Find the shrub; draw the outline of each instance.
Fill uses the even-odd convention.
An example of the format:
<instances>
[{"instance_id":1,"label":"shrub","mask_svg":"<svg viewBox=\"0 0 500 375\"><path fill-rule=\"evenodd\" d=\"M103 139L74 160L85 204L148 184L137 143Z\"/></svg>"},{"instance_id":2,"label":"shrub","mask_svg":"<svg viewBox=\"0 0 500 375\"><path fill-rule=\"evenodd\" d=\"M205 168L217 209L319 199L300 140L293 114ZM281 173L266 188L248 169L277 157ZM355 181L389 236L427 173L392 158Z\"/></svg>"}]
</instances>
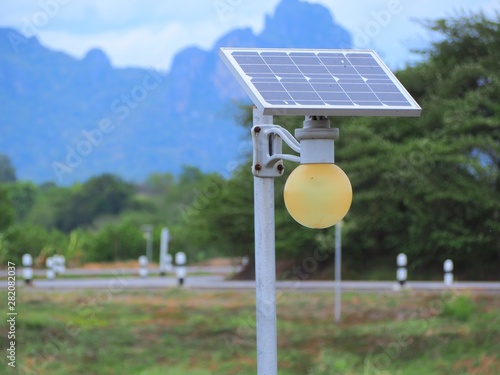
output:
<instances>
[{"instance_id":1,"label":"shrub","mask_svg":"<svg viewBox=\"0 0 500 375\"><path fill-rule=\"evenodd\" d=\"M456 319L460 321L467 321L472 315L476 310L476 306L473 300L468 296L464 295L460 295L455 298L450 300L445 303L443 309L442 316Z\"/></svg>"}]
</instances>

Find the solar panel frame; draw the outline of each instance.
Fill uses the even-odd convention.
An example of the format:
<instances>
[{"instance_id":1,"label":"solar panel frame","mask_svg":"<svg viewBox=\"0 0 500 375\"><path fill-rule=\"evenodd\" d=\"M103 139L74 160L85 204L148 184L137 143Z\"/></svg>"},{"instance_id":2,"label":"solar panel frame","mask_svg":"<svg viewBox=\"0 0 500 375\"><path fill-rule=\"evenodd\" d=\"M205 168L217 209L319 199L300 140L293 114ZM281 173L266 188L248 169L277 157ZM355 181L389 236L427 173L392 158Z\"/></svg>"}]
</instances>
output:
<instances>
[{"instance_id":1,"label":"solar panel frame","mask_svg":"<svg viewBox=\"0 0 500 375\"><path fill-rule=\"evenodd\" d=\"M253 102L265 115L313 115L336 116L393 116L418 117L421 113L421 108L374 50L354 49L296 49L274 48L231 48L221 47L219 53L220 57Z\"/></svg>"}]
</instances>

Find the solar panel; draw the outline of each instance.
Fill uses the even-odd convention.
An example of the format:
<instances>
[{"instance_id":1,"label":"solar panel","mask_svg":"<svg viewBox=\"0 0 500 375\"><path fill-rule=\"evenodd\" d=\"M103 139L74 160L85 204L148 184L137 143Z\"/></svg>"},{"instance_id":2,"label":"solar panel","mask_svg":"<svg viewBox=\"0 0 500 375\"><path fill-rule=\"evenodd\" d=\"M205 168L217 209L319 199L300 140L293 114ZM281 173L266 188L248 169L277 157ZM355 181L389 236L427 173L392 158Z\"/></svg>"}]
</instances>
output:
<instances>
[{"instance_id":1,"label":"solar panel","mask_svg":"<svg viewBox=\"0 0 500 375\"><path fill-rule=\"evenodd\" d=\"M348 116L419 116L421 111L420 107L374 51L370 50L273 49L220 48L220 56L257 107L261 109L264 115L303 115Z\"/></svg>"}]
</instances>

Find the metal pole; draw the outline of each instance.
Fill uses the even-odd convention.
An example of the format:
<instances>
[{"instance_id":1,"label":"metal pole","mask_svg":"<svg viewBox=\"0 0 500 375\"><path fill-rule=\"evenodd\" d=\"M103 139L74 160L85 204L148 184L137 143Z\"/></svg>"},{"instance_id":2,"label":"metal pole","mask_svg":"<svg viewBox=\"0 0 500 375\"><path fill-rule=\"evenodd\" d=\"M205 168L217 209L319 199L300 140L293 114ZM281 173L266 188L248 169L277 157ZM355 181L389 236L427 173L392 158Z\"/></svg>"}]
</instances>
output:
<instances>
[{"instance_id":1,"label":"metal pole","mask_svg":"<svg viewBox=\"0 0 500 375\"><path fill-rule=\"evenodd\" d=\"M152 233L150 230L147 235L147 258L149 262L152 262Z\"/></svg>"},{"instance_id":2,"label":"metal pole","mask_svg":"<svg viewBox=\"0 0 500 375\"><path fill-rule=\"evenodd\" d=\"M277 375L277 344L276 311L275 260L274 193L274 178L254 177L255 221L255 254L256 276L256 306L257 346L258 375Z\"/></svg>"},{"instance_id":3,"label":"metal pole","mask_svg":"<svg viewBox=\"0 0 500 375\"><path fill-rule=\"evenodd\" d=\"M277 354L276 302L275 257L275 231L274 208L274 178L264 177L254 177L254 200L255 242L256 299L256 324L257 346L257 363L258 375L278 375ZM254 110L254 125L258 125L263 123L272 124L272 116L261 116Z\"/></svg>"},{"instance_id":4,"label":"metal pole","mask_svg":"<svg viewBox=\"0 0 500 375\"><path fill-rule=\"evenodd\" d=\"M335 320L337 323L340 322L341 316L341 221L335 225Z\"/></svg>"},{"instance_id":5,"label":"metal pole","mask_svg":"<svg viewBox=\"0 0 500 375\"><path fill-rule=\"evenodd\" d=\"M159 257L159 267L160 275L165 275L167 271L166 268L166 258L168 250L169 233L168 228L163 228L161 232L160 250Z\"/></svg>"},{"instance_id":6,"label":"metal pole","mask_svg":"<svg viewBox=\"0 0 500 375\"><path fill-rule=\"evenodd\" d=\"M152 262L152 236L153 226L151 225L144 225L140 228L144 233L144 234L146 241L146 254L147 258L150 263Z\"/></svg>"}]
</instances>

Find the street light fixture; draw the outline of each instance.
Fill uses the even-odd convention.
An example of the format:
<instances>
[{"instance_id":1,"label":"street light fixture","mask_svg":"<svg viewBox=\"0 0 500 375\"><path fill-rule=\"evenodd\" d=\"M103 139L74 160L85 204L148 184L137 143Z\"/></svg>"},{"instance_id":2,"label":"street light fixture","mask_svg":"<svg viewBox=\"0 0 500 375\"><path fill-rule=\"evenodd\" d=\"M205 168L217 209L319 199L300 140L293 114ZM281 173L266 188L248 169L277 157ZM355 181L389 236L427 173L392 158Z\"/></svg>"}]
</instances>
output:
<instances>
[{"instance_id":1,"label":"street light fixture","mask_svg":"<svg viewBox=\"0 0 500 375\"><path fill-rule=\"evenodd\" d=\"M293 218L304 226L312 228L326 228L334 225L346 215L352 200L352 187L346 175L334 162L334 142L338 135L338 129L332 129L326 116L419 116L421 111L419 106L373 50L329 50L295 49L220 48L220 57L254 103L252 136L253 142L253 160L252 171L254 175L256 296L257 364L259 375L277 375L277 366L275 258L274 183L274 178L281 176L284 170L283 160L302 163L290 175L285 185L284 198L287 209ZM295 130L296 139L285 129L273 123L273 115L305 115L304 128ZM282 140L299 155L282 154Z\"/></svg>"},{"instance_id":2,"label":"street light fixture","mask_svg":"<svg viewBox=\"0 0 500 375\"><path fill-rule=\"evenodd\" d=\"M295 136L300 142L300 165L291 173L286 182L284 190L284 199L287 210L294 219L304 226L317 229L333 226L347 214L352 200L352 190L350 182L347 176L334 162L334 141L338 136L338 129L332 129L327 118L323 116L306 116L303 129L296 129Z\"/></svg>"}]
</instances>

